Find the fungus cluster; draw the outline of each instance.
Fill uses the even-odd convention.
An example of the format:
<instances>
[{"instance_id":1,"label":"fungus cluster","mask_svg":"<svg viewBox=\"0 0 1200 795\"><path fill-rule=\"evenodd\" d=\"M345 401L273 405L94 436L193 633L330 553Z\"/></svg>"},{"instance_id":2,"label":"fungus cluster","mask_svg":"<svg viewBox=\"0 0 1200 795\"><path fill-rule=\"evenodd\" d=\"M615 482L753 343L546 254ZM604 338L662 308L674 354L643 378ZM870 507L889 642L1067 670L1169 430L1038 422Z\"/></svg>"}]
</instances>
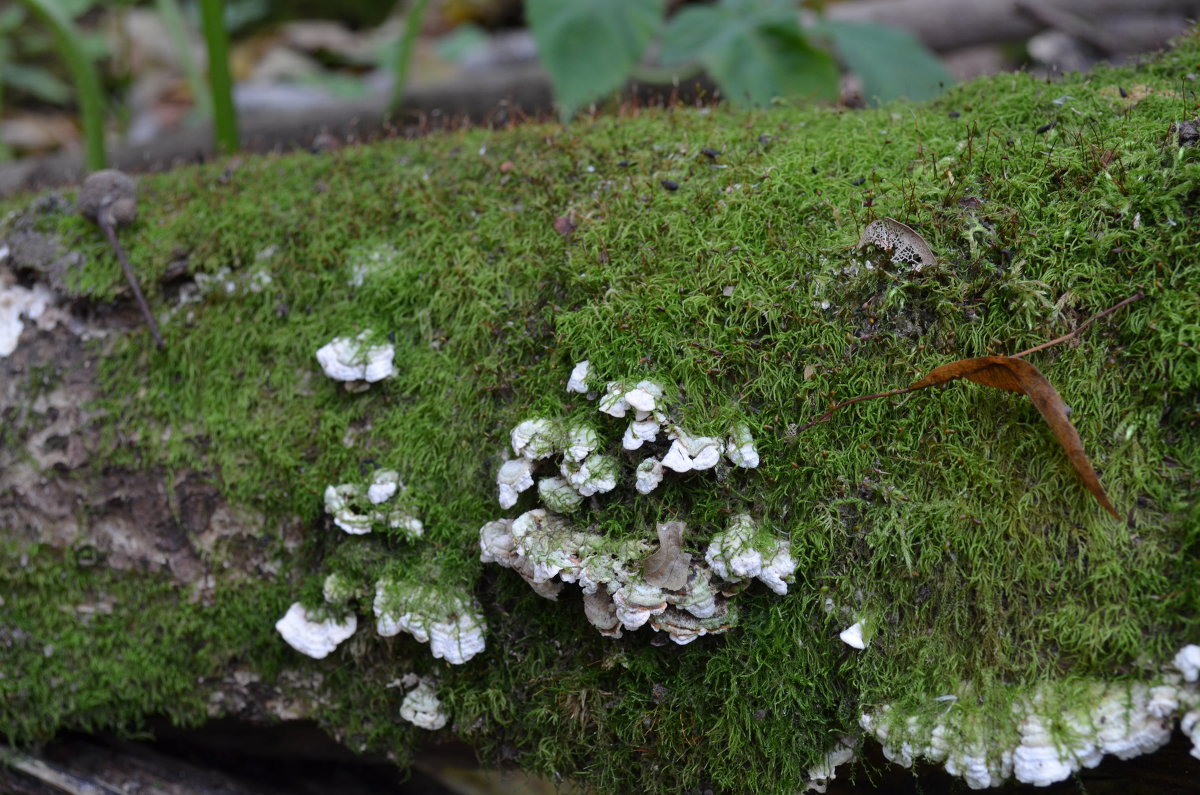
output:
<instances>
[{"instance_id":1,"label":"fungus cluster","mask_svg":"<svg viewBox=\"0 0 1200 795\"><path fill-rule=\"evenodd\" d=\"M1045 690L1015 705L1010 733L1020 741L1000 750L978 736L953 708L954 696L940 697L952 704L932 726L917 716L899 717L889 705L861 717L861 726L878 739L888 760L910 767L918 757L942 765L950 774L963 778L972 790L998 786L1008 779L1043 787L1066 779L1081 769L1096 767L1107 754L1124 760L1156 751L1169 741L1178 714L1181 730L1194 741L1192 755L1200 759L1200 732L1194 731L1200 718L1200 691L1195 684L1200 676L1200 646L1188 645L1175 657L1173 670L1150 682L1120 683L1092 682L1085 690L1083 704L1069 709L1056 706Z\"/></svg>"},{"instance_id":2,"label":"fungus cluster","mask_svg":"<svg viewBox=\"0 0 1200 795\"><path fill-rule=\"evenodd\" d=\"M432 681L428 679L422 679L416 687L407 693L400 706L400 717L422 729L437 730L443 728L447 722L447 717L441 708L441 702L437 695L436 689Z\"/></svg>"},{"instance_id":3,"label":"fungus cluster","mask_svg":"<svg viewBox=\"0 0 1200 795\"><path fill-rule=\"evenodd\" d=\"M287 643L299 652L315 659L322 659L330 653L342 642L351 636L357 628L357 617L352 614L342 621L307 610L298 602L291 605L287 612L274 626Z\"/></svg>"},{"instance_id":4,"label":"fungus cluster","mask_svg":"<svg viewBox=\"0 0 1200 795\"><path fill-rule=\"evenodd\" d=\"M642 540L612 541L572 526L565 516L539 508L522 514L514 520L502 519L486 523L480 531L481 560L513 569L541 596L556 601L564 583L578 584L584 595L583 603L586 619L604 635L619 638L624 630L636 630L647 625L666 634L677 644L687 644L702 635L721 633L734 625L737 616L729 601L750 578L757 577L778 593L784 594L796 568L785 541L761 535L747 515L733 516L728 529L717 535L709 545L704 561L696 560L682 549L683 522L670 522L658 524L659 549L651 555L652 545ZM748 565L733 565L735 559ZM757 566L747 564L757 559Z\"/></svg>"},{"instance_id":5,"label":"fungus cluster","mask_svg":"<svg viewBox=\"0 0 1200 795\"><path fill-rule=\"evenodd\" d=\"M783 595L796 570L788 542L761 531L748 515L734 515L725 530L714 536L703 559L695 559L683 549L684 522L659 523L657 549L644 540L613 541L574 526L569 518L589 498L615 490L632 467L634 489L649 495L663 482L665 469L679 473L713 469L724 459L735 467L757 468L760 459L748 426L736 425L722 438L689 433L678 420L662 384L649 380L605 383L602 395L589 390L590 364L587 360L573 367L566 390L597 399L599 413L628 421L618 444L605 445L595 425L540 417L528 418L512 429L509 440L514 457L501 464L497 476L498 500L502 508L515 507L522 493L535 487L542 507L523 512L515 519L500 519L486 524L480 531L481 560L514 569L540 596L556 600L565 582L581 586L586 619L605 635L614 637L648 625L680 644L731 628L737 617L728 600L754 577Z\"/></svg>"},{"instance_id":6,"label":"fungus cluster","mask_svg":"<svg viewBox=\"0 0 1200 795\"><path fill-rule=\"evenodd\" d=\"M496 478L500 506L507 509L515 506L521 493L536 486L541 501L554 512L571 513L580 506L585 498L615 490L623 466L620 458L600 450L603 441L593 425L581 422L566 422L545 417L533 417L518 424L510 433L511 450L516 457L502 463ZM760 460L750 429L742 423L732 427L724 437L702 436L688 432L677 419L662 385L646 379L635 383L608 381L598 401L598 411L613 418L629 420L621 439L621 449L627 454L649 450L649 454L634 466L634 485L637 491L647 495L661 484L666 469L679 473L712 469L724 458L734 467L756 468ZM573 368L566 391L594 397L595 393L589 391L590 363L584 360ZM545 472L556 462L557 472Z\"/></svg>"},{"instance_id":7,"label":"fungus cluster","mask_svg":"<svg viewBox=\"0 0 1200 795\"><path fill-rule=\"evenodd\" d=\"M397 472L390 470L379 470L374 474L370 483L366 485L351 483L327 486L324 496L325 511L332 517L334 524L350 535L359 535L369 533L374 525L385 525L390 529L399 531L410 540L423 535L423 524L410 509L397 505L389 505L397 494L405 490Z\"/></svg>"}]
</instances>

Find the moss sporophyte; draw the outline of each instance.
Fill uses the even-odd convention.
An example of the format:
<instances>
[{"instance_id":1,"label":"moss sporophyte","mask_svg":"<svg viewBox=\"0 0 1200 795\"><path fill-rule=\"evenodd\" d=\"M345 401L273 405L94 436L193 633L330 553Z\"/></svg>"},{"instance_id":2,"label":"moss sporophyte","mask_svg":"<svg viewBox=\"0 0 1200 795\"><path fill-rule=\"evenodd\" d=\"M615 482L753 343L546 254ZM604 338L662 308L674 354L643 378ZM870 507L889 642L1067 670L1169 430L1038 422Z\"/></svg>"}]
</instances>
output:
<instances>
[{"instance_id":1,"label":"moss sporophyte","mask_svg":"<svg viewBox=\"0 0 1200 795\"><path fill-rule=\"evenodd\" d=\"M139 218L120 231L167 346L108 327L77 359L96 363L90 422L97 439L87 468L40 467L61 388L94 370L28 366L8 373L1 401L18 394L0 449L0 471L31 486L0 496L0 511L27 504L25 492L122 480L174 499L178 542L210 583L198 595L165 570L84 565L70 542L113 559L121 553L96 507L8 528L0 610L0 728L12 743L34 743L67 728L136 727L153 713L194 724L264 690L352 745L406 762L430 730L471 743L485 759L615 792L790 792L825 780L877 740L898 763L930 759L971 784L1058 779L1101 758L1145 752L1196 721L1194 648L1198 635L1200 306L1195 199L1200 150L1177 133L1200 46L1190 37L1155 61L1047 83L1019 73L969 83L926 105L874 109L644 110L575 124L468 130L313 154L243 158L139 179ZM32 233L58 242L71 267L23 269L3 285L74 295L81 306L133 305L123 270L103 238L62 199L24 202L0 226L15 265ZM1052 384L1120 522L1101 509L1032 399L972 382L863 400L804 430L833 405L914 384L944 365L987 356L1028 361ZM188 523L217 497L250 518L198 533ZM337 645L319 661L293 650L269 626L288 614L313 648ZM339 340L356 392L325 376L315 352ZM23 324L14 355L32 355L51 333ZM1145 296L1075 334L1092 317L1142 290ZM856 245L875 222L891 250ZM253 689L234 686L242 669L260 678ZM1063 345L1012 356L1071 333ZM192 499L180 483L209 489Z\"/></svg>"}]
</instances>

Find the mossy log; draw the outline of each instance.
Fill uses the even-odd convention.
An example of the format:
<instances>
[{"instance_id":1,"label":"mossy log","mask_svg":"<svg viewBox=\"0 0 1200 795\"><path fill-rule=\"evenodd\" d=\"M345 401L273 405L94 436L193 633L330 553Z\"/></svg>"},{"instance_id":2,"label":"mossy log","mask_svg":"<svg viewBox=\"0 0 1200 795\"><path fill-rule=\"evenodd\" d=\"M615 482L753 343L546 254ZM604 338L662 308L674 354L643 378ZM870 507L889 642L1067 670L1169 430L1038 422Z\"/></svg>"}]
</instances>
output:
<instances>
[{"instance_id":1,"label":"mossy log","mask_svg":"<svg viewBox=\"0 0 1200 795\"><path fill-rule=\"evenodd\" d=\"M71 191L7 205L4 301L49 289L53 300L0 363L0 733L10 744L32 745L66 729L138 729L153 715L192 725L213 716L316 719L349 747L388 754L403 766L430 736L468 742L486 764L507 764L610 791L792 792L823 777L814 767L882 737L892 757L976 750L984 777L1004 778L1036 729L1067 768L1095 762L1095 704L1117 692L1140 705L1149 687L1175 688L1151 716L1167 733L1195 702L1171 660L1200 636L1200 512L1196 502L1200 415L1200 154L1189 126L1200 43L1191 38L1150 63L1049 83L1009 74L954 88L934 104L877 109L643 110L562 125L467 131L282 157L241 157L139 180L139 219L119 232L161 326L166 350L156 350L103 235L76 213ZM570 587L551 603L510 570L480 561L480 527L536 508L537 488L499 507L496 480L517 424L533 418L589 424L617 487L554 504L574 511L562 526L628 562L655 549L658 522L683 521L682 565L702 566L713 539L746 517L775 555L784 540L795 574L736 593L737 618L684 646L649 628L605 638L587 622L604 610ZM1028 357L1059 390L1120 520L1098 507L1028 399L967 383L848 406L827 422L799 431L838 400L904 386L953 359L1017 352L1059 336L1139 290L1145 297L1069 341ZM762 462L674 474L646 494L633 488L636 466L665 442L630 453L619 442L628 422L596 412L608 382L662 386L674 420L695 437L721 440L744 425ZM408 633L383 638L374 631L377 583L386 581L392 632L440 598L447 622L477 615L487 647L452 665ZM337 337L392 349L394 373L358 392L325 378L314 352ZM358 616L358 630L320 661L297 654L273 629L294 601L334 622ZM367 512L362 535L344 533L325 510L331 485L351 509L380 470L399 472L398 514ZM872 219L894 218L920 233L936 260L918 268L856 243ZM441 729L411 724L416 691L440 699ZM584 394L565 390L576 362L591 362Z\"/></svg>"}]
</instances>

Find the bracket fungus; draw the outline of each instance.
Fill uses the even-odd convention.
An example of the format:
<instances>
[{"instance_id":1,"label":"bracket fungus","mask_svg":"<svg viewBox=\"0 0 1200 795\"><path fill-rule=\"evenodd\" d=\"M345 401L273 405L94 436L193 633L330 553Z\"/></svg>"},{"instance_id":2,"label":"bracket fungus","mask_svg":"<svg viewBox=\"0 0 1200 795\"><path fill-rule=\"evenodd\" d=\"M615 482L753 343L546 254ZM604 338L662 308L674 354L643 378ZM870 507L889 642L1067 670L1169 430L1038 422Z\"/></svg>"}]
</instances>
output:
<instances>
[{"instance_id":1,"label":"bracket fungus","mask_svg":"<svg viewBox=\"0 0 1200 795\"><path fill-rule=\"evenodd\" d=\"M535 484L532 476L533 464L528 458L506 460L497 473L498 501L502 508L509 508L516 504L519 494Z\"/></svg>"},{"instance_id":2,"label":"bracket fungus","mask_svg":"<svg viewBox=\"0 0 1200 795\"><path fill-rule=\"evenodd\" d=\"M315 659L322 659L330 653L342 642L351 636L357 628L357 617L352 613L341 621L309 612L300 602L291 605L286 613L274 626L286 642L296 650Z\"/></svg>"},{"instance_id":3,"label":"bracket fungus","mask_svg":"<svg viewBox=\"0 0 1200 795\"><path fill-rule=\"evenodd\" d=\"M444 727L449 719L441 709L441 702L431 681L423 679L414 689L407 693L400 706L400 717L410 723L424 729L431 730L438 730Z\"/></svg>"},{"instance_id":4,"label":"bracket fungus","mask_svg":"<svg viewBox=\"0 0 1200 795\"><path fill-rule=\"evenodd\" d=\"M787 540L763 536L749 515L739 514L731 517L725 530L712 538L705 557L714 572L727 581L734 582L753 578L757 578L776 593L782 595L787 593L788 583L793 580L796 564L790 553L790 545Z\"/></svg>"},{"instance_id":5,"label":"bracket fungus","mask_svg":"<svg viewBox=\"0 0 1200 795\"><path fill-rule=\"evenodd\" d=\"M369 345L367 341L372 333L368 328L353 338L340 336L317 350L316 357L324 372L331 379L344 382L347 390L358 391L373 383L395 375L394 360L394 349L391 344Z\"/></svg>"},{"instance_id":6,"label":"bracket fungus","mask_svg":"<svg viewBox=\"0 0 1200 795\"><path fill-rule=\"evenodd\" d=\"M429 643L432 655L453 664L462 664L485 649L484 633L487 628L482 613L469 597L443 588L384 578L376 583L373 608L377 621L376 626L378 634L385 637L391 637L403 631L413 636L418 642Z\"/></svg>"},{"instance_id":7,"label":"bracket fungus","mask_svg":"<svg viewBox=\"0 0 1200 795\"><path fill-rule=\"evenodd\" d=\"M1195 725L1200 716L1200 693L1195 683L1181 680L1180 674L1165 674L1144 682L1071 682L1066 693L1055 693L1051 684L1044 685L1027 697L1016 699L1011 715L990 731L991 737L1012 736L1017 742L999 748L979 735L978 715L956 710L941 710L941 717L932 724L917 714L903 715L889 704L861 717L860 725L881 743L886 759L910 767L918 757L943 765L950 774L963 778L971 790L1000 786L1011 777L1024 784L1047 786L1067 779L1080 770L1097 767L1107 754L1123 760L1155 752L1169 742L1177 714L1180 718L1180 728L1196 743ZM959 700L951 694L934 700ZM1190 753L1200 759L1200 744ZM1174 666L1186 674L1177 659Z\"/></svg>"},{"instance_id":8,"label":"bracket fungus","mask_svg":"<svg viewBox=\"0 0 1200 795\"><path fill-rule=\"evenodd\" d=\"M587 359L575 365L569 377L566 389L568 393L586 394L589 390L586 382L589 375L590 363Z\"/></svg>"},{"instance_id":9,"label":"bracket fungus","mask_svg":"<svg viewBox=\"0 0 1200 795\"><path fill-rule=\"evenodd\" d=\"M333 518L334 524L350 535L360 535L370 533L375 525L384 525L393 530L399 530L406 538L413 539L423 536L424 526L420 519L409 509L399 505L390 507L385 505L405 490L398 473L392 470L382 470L375 473L370 484L365 489L361 484L351 483L327 486L324 495L325 511Z\"/></svg>"}]
</instances>

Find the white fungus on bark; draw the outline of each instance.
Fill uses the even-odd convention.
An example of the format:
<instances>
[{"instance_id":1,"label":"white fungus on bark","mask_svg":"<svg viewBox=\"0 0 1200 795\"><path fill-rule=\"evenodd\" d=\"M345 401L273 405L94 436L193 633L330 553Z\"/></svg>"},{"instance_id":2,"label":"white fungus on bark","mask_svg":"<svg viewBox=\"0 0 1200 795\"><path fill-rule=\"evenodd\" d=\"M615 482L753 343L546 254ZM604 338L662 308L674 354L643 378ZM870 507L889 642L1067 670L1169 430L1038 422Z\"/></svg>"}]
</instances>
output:
<instances>
[{"instance_id":1,"label":"white fungus on bark","mask_svg":"<svg viewBox=\"0 0 1200 795\"><path fill-rule=\"evenodd\" d=\"M590 363L587 359L576 364L571 373L567 384L566 391L570 393L586 394L589 390L586 382L589 374Z\"/></svg>"},{"instance_id":2,"label":"white fungus on bark","mask_svg":"<svg viewBox=\"0 0 1200 795\"><path fill-rule=\"evenodd\" d=\"M652 458L645 460L638 465L635 474L635 489L642 494L648 494L660 484L663 478L663 466L659 460Z\"/></svg>"},{"instance_id":3,"label":"white fungus on bark","mask_svg":"<svg viewBox=\"0 0 1200 795\"><path fill-rule=\"evenodd\" d=\"M499 469L496 480L498 488L498 500L501 507L506 509L512 507L517 502L519 493L523 492L535 484L532 476L533 464L529 459L520 458L506 461Z\"/></svg>"},{"instance_id":4,"label":"white fungus on bark","mask_svg":"<svg viewBox=\"0 0 1200 795\"><path fill-rule=\"evenodd\" d=\"M724 449L723 440L713 437L692 436L678 427L669 432L669 438L673 439L672 445L662 460L663 466L680 473L711 468L717 464Z\"/></svg>"},{"instance_id":5,"label":"white fungus on bark","mask_svg":"<svg viewBox=\"0 0 1200 795\"><path fill-rule=\"evenodd\" d=\"M790 544L787 540L760 533L754 521L747 514L738 514L730 517L726 530L714 536L706 552L706 560L716 574L727 581L734 582L745 579L757 578L777 594L786 594L788 585L794 578L796 564L790 553Z\"/></svg>"},{"instance_id":6,"label":"white fungus on bark","mask_svg":"<svg viewBox=\"0 0 1200 795\"><path fill-rule=\"evenodd\" d=\"M1081 688L1077 680L1068 685L1067 699L1053 697L1052 685L1043 686L1024 699L1018 699L1008 720L1001 714L992 728L981 735L977 716L946 709L932 726L915 715L901 717L889 705L862 716L861 725L879 740L887 759L909 767L918 758L943 764L948 773L963 778L972 790L998 786L1010 777L1033 786L1046 786L1065 780L1083 768L1094 768L1109 754L1123 760L1155 752L1169 741L1176 714L1183 712L1180 727L1190 737L1200 713L1186 710L1200 703L1196 686L1171 675L1147 682L1093 682ZM1014 745L996 745L993 739L1008 736L1019 738ZM994 738L985 745L981 737Z\"/></svg>"},{"instance_id":7,"label":"white fungus on bark","mask_svg":"<svg viewBox=\"0 0 1200 795\"><path fill-rule=\"evenodd\" d=\"M370 330L365 330L354 338L346 337L336 338L317 350L316 357L326 375L330 378L338 381L374 383L396 374L393 363L395 350L391 344L369 345L367 341L371 334Z\"/></svg>"},{"instance_id":8,"label":"white fungus on bark","mask_svg":"<svg viewBox=\"0 0 1200 795\"><path fill-rule=\"evenodd\" d=\"M338 527L349 534L358 535L370 533L375 525L380 524L401 532L410 539L420 537L423 533L423 523L410 510L402 506L389 507L385 504L404 488L397 472L390 470L381 470L375 473L369 486L365 490L361 484L351 483L327 486L324 495L325 509Z\"/></svg>"},{"instance_id":9,"label":"white fungus on bark","mask_svg":"<svg viewBox=\"0 0 1200 795\"><path fill-rule=\"evenodd\" d=\"M371 532L373 517L371 513L362 513L355 510L353 503L362 493L361 487L355 484L328 485L324 494L324 501L326 512L333 517L334 524L350 535L359 535Z\"/></svg>"},{"instance_id":10,"label":"white fungus on bark","mask_svg":"<svg viewBox=\"0 0 1200 795\"><path fill-rule=\"evenodd\" d=\"M598 410L615 418L623 418L626 414L630 407L625 397L626 393L625 385L620 382L607 382L605 394L600 398Z\"/></svg>"},{"instance_id":11,"label":"white fungus on bark","mask_svg":"<svg viewBox=\"0 0 1200 795\"><path fill-rule=\"evenodd\" d=\"M8 272L6 268L0 275L0 358L5 358L15 351L20 336L24 328L23 318L36 322L41 328L52 328L56 324L49 317L48 311L53 305L54 294L43 284L37 283L31 288L26 288L16 284L8 284L5 276Z\"/></svg>"},{"instance_id":12,"label":"white fungus on bark","mask_svg":"<svg viewBox=\"0 0 1200 795\"><path fill-rule=\"evenodd\" d=\"M556 450L556 434L554 424L548 418L532 418L522 422L512 429L510 436L513 453L531 460L539 460L551 456Z\"/></svg>"},{"instance_id":13,"label":"white fungus on bark","mask_svg":"<svg viewBox=\"0 0 1200 795\"><path fill-rule=\"evenodd\" d=\"M393 470L381 470L375 473L367 491L367 499L373 504L379 504L390 500L401 486L399 474Z\"/></svg>"},{"instance_id":14,"label":"white fungus on bark","mask_svg":"<svg viewBox=\"0 0 1200 795\"><path fill-rule=\"evenodd\" d=\"M866 648L867 642L864 637L864 624L861 620L856 622L839 634L839 638L848 645L856 649L862 650Z\"/></svg>"},{"instance_id":15,"label":"white fungus on bark","mask_svg":"<svg viewBox=\"0 0 1200 795\"><path fill-rule=\"evenodd\" d=\"M748 426L744 424L739 424L732 429L726 441L725 449L726 457L735 466L750 468L757 468L760 462L759 455L752 435Z\"/></svg>"},{"instance_id":16,"label":"white fungus on bark","mask_svg":"<svg viewBox=\"0 0 1200 795\"><path fill-rule=\"evenodd\" d=\"M582 495L575 491L564 479L557 477L539 479L538 486L538 494L542 502L548 509L557 513L570 513L578 509L583 499Z\"/></svg>"},{"instance_id":17,"label":"white fungus on bark","mask_svg":"<svg viewBox=\"0 0 1200 795\"><path fill-rule=\"evenodd\" d=\"M625 450L635 450L641 448L644 443L656 441L660 426L659 422L651 415L648 419L640 420L635 420L630 423L626 430L622 440L622 445Z\"/></svg>"},{"instance_id":18,"label":"white fungus on bark","mask_svg":"<svg viewBox=\"0 0 1200 795\"><path fill-rule=\"evenodd\" d=\"M581 462L600 445L600 438L597 432L592 428L586 425L577 425L570 428L567 433L566 444L563 454L565 460L575 463Z\"/></svg>"},{"instance_id":19,"label":"white fungus on bark","mask_svg":"<svg viewBox=\"0 0 1200 795\"><path fill-rule=\"evenodd\" d=\"M352 612L342 621L310 613L301 603L297 602L290 606L285 615L275 623L275 627L284 640L297 651L315 659L323 659L341 643L353 634L357 626L357 617Z\"/></svg>"},{"instance_id":20,"label":"white fungus on bark","mask_svg":"<svg viewBox=\"0 0 1200 795\"><path fill-rule=\"evenodd\" d=\"M434 685L427 680L422 680L413 690L407 693L400 706L400 714L401 718L421 728L429 730L438 730L444 727L449 720L441 708L441 702L437 695Z\"/></svg>"},{"instance_id":21,"label":"white fungus on bark","mask_svg":"<svg viewBox=\"0 0 1200 795\"><path fill-rule=\"evenodd\" d=\"M418 642L430 644L431 652L435 658L441 658L452 664L463 664L485 648L484 634L486 626L482 613L469 597L438 587L384 578L377 582L373 607L378 635L391 637L402 631L412 635Z\"/></svg>"},{"instance_id":22,"label":"white fungus on bark","mask_svg":"<svg viewBox=\"0 0 1200 795\"><path fill-rule=\"evenodd\" d=\"M1184 681L1191 683L1200 681L1200 646L1193 644L1187 644L1173 657L1173 663L1183 676Z\"/></svg>"}]
</instances>

